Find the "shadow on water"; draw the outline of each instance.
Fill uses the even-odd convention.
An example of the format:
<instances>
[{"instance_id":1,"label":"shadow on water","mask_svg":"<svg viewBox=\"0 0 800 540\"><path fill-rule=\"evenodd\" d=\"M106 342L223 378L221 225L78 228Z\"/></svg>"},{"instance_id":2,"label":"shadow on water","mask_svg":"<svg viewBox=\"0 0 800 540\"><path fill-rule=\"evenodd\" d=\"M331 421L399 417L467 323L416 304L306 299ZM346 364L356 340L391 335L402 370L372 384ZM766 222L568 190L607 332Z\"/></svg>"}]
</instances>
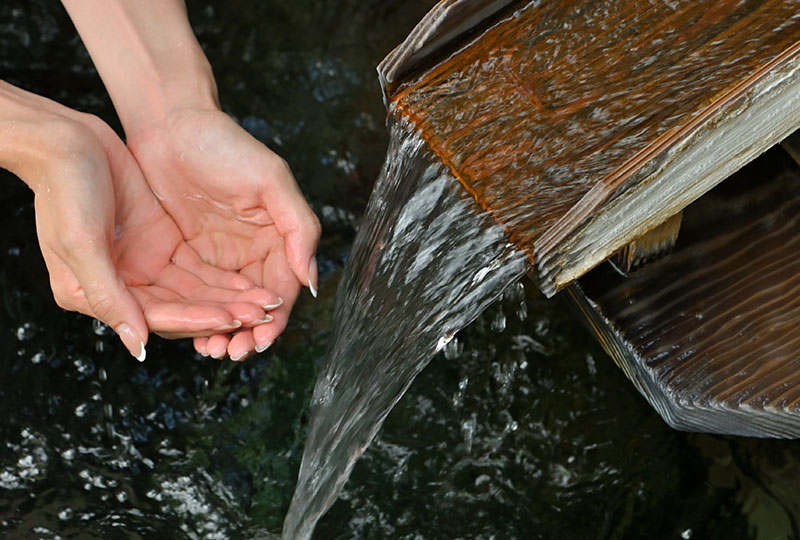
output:
<instances>
[{"instance_id":1,"label":"shadow on water","mask_svg":"<svg viewBox=\"0 0 800 540\"><path fill-rule=\"evenodd\" d=\"M223 106L256 136L285 155L326 230L319 254L323 285L320 299L301 298L285 336L268 352L239 365L196 358L188 344L154 340L144 366L131 360L112 335L86 318L61 312L52 300L34 234L31 196L23 184L3 173L0 214L0 536L13 538L248 538L279 534L295 484L309 420L307 405L334 321L333 296L357 223L386 152L385 115L373 68L434 2L378 0L273 2L188 0L191 19L218 75ZM318 524L314 538L674 538L691 529L695 538L782 538L795 536L800 508L800 463L797 444L684 434L668 430L558 300L547 303L529 287L514 286L436 355L395 408L353 472L339 499ZM6 0L0 4L0 72L4 78L116 123L102 87L59 4L42 0Z\"/></svg>"}]
</instances>

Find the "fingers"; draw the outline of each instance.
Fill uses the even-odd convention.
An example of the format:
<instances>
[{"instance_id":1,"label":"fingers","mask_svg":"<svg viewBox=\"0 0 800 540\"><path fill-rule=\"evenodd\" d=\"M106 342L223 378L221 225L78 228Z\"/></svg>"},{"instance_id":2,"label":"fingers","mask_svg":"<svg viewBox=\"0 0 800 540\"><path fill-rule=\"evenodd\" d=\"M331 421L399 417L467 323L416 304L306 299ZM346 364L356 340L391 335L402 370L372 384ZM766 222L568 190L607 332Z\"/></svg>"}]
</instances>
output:
<instances>
[{"instance_id":1,"label":"fingers","mask_svg":"<svg viewBox=\"0 0 800 540\"><path fill-rule=\"evenodd\" d=\"M314 257L321 233L321 225L300 191L286 162L271 153L270 167L265 168L270 176L266 183L274 188L262 194L262 202L272 218L279 233L284 239L285 244L286 258L293 273L302 286L307 286L315 297L318 286L318 271L316 261Z\"/></svg>"},{"instance_id":2,"label":"fingers","mask_svg":"<svg viewBox=\"0 0 800 540\"><path fill-rule=\"evenodd\" d=\"M231 340L231 336L224 334L218 334L208 338L208 340L206 348L208 355L216 359L222 359L226 354L228 345Z\"/></svg>"},{"instance_id":3,"label":"fingers","mask_svg":"<svg viewBox=\"0 0 800 540\"><path fill-rule=\"evenodd\" d=\"M230 312L222 306L218 305L198 304L186 301L172 291L156 286L133 287L131 290L136 299L142 307L147 324L152 331L168 339L177 339L187 337L205 336L222 332L229 332L241 327L243 322L234 319Z\"/></svg>"},{"instance_id":4,"label":"fingers","mask_svg":"<svg viewBox=\"0 0 800 540\"><path fill-rule=\"evenodd\" d=\"M105 241L95 239L82 249L74 247L68 250L68 259L64 261L71 269L82 290L91 315L114 329L131 355L141 362L145 360L146 354L145 346L148 334L148 329L143 312L139 304L117 273L113 265L108 247Z\"/></svg>"},{"instance_id":5,"label":"fingers","mask_svg":"<svg viewBox=\"0 0 800 540\"><path fill-rule=\"evenodd\" d=\"M230 313L245 324L263 319L265 315L265 311L273 308L283 302L276 293L265 289L253 287L246 290L237 290L210 285L205 282L192 272L171 264L160 271L155 284L162 288L173 292L189 302L217 305L230 304L231 308ZM243 275L242 279L249 283L253 283L251 279ZM243 306L250 303L251 307ZM240 318L239 313L244 313Z\"/></svg>"},{"instance_id":6,"label":"fingers","mask_svg":"<svg viewBox=\"0 0 800 540\"><path fill-rule=\"evenodd\" d=\"M195 349L200 355L205 357L209 356L207 347L209 339L208 337L197 337L193 339L193 344Z\"/></svg>"},{"instance_id":7,"label":"fingers","mask_svg":"<svg viewBox=\"0 0 800 540\"><path fill-rule=\"evenodd\" d=\"M228 354L232 361L242 361L253 352L256 346L253 335L253 330L243 330L233 335L227 347Z\"/></svg>"},{"instance_id":8,"label":"fingers","mask_svg":"<svg viewBox=\"0 0 800 540\"><path fill-rule=\"evenodd\" d=\"M266 260L262 263L251 265L242 269L242 273L257 282L269 283L271 288L285 300L282 304L269 312L273 319L269 324L260 325L253 328L254 346L257 352L261 352L270 347L286 327L293 305L300 291L300 286L286 260L283 250L275 249L270 252Z\"/></svg>"},{"instance_id":9,"label":"fingers","mask_svg":"<svg viewBox=\"0 0 800 540\"><path fill-rule=\"evenodd\" d=\"M238 273L223 270L219 268L208 264L201 259L194 249L187 244L181 244L173 256L173 261L175 265L186 270L201 280L206 284L212 287L237 290L248 290L256 287L252 280Z\"/></svg>"}]
</instances>

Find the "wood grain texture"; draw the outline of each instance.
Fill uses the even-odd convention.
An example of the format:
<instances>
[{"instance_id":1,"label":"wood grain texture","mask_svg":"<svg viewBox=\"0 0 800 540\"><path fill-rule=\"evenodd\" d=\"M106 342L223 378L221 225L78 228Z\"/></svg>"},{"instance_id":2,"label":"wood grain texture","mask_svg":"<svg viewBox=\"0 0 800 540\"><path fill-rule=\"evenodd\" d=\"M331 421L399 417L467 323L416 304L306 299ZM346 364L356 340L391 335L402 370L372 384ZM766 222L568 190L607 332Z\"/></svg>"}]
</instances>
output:
<instances>
[{"instance_id":1,"label":"wood grain texture","mask_svg":"<svg viewBox=\"0 0 800 540\"><path fill-rule=\"evenodd\" d=\"M576 1L529 2L478 36L450 58L400 86L391 98L390 113L410 120L441 159L452 169L462 184L531 257L557 249L599 209L628 191L638 172L649 167L698 126L710 126L731 107L739 107L748 97L748 90L768 70L778 69L784 60L800 55L800 0L727 0L617 1L582 0Z\"/></svg>"},{"instance_id":2,"label":"wood grain texture","mask_svg":"<svg viewBox=\"0 0 800 540\"><path fill-rule=\"evenodd\" d=\"M466 33L489 20L515 0L441 0L416 26L403 42L384 58L377 68L380 82L386 98L395 88L397 83L421 66Z\"/></svg>"},{"instance_id":3,"label":"wood grain texture","mask_svg":"<svg viewBox=\"0 0 800 540\"><path fill-rule=\"evenodd\" d=\"M672 254L636 272L626 279L598 268L569 288L569 295L583 313L606 350L670 425L679 429L759 436L800 437L800 236L800 168L784 154L775 149L685 209L683 229Z\"/></svg>"}]
</instances>

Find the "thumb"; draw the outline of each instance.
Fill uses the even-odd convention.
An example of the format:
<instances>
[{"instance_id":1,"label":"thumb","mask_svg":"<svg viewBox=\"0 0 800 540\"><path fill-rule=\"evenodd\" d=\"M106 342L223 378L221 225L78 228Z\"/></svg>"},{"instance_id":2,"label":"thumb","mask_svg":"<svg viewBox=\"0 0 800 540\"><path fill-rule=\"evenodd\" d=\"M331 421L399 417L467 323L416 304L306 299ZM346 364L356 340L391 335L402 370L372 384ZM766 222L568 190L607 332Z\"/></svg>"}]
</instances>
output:
<instances>
[{"instance_id":1,"label":"thumb","mask_svg":"<svg viewBox=\"0 0 800 540\"><path fill-rule=\"evenodd\" d=\"M291 268L301 285L308 287L316 298L318 283L318 273L315 254L321 233L321 227L319 221L305 200L286 162L281 159L277 171L273 171L272 185L276 187L264 198L263 203L274 222L278 233L284 238L286 257Z\"/></svg>"},{"instance_id":2,"label":"thumb","mask_svg":"<svg viewBox=\"0 0 800 540\"><path fill-rule=\"evenodd\" d=\"M142 363L146 358L145 346L148 334L148 329L142 309L117 273L112 263L109 253L104 249L90 257L84 256L82 261L71 267L79 282L85 296L91 315L114 329L129 352Z\"/></svg>"}]
</instances>

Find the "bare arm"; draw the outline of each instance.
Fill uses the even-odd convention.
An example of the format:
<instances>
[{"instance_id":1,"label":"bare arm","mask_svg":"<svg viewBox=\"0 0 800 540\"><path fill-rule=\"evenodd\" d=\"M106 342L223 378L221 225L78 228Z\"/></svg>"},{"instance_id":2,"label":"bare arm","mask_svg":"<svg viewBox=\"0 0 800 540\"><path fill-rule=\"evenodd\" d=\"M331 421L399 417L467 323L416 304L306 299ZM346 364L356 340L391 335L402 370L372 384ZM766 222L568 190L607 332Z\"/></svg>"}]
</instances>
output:
<instances>
[{"instance_id":1,"label":"bare arm","mask_svg":"<svg viewBox=\"0 0 800 540\"><path fill-rule=\"evenodd\" d=\"M139 164L150 186L203 261L226 271L237 271L283 299L280 307L271 308L272 322L239 332L231 338L219 335L195 347L216 356L225 351L233 358L242 358L254 350L264 351L282 331L302 286L316 295L317 281L316 248L320 233L319 223L305 200L286 162L252 137L220 110L211 68L191 30L183 0L62 0L86 45L111 96L126 133L128 146Z\"/></svg>"},{"instance_id":2,"label":"bare arm","mask_svg":"<svg viewBox=\"0 0 800 540\"><path fill-rule=\"evenodd\" d=\"M184 2L180 0L62 0L89 52L108 90L129 139L153 122L162 121L174 108L217 108L217 91L210 65L199 45L189 24Z\"/></svg>"}]
</instances>

